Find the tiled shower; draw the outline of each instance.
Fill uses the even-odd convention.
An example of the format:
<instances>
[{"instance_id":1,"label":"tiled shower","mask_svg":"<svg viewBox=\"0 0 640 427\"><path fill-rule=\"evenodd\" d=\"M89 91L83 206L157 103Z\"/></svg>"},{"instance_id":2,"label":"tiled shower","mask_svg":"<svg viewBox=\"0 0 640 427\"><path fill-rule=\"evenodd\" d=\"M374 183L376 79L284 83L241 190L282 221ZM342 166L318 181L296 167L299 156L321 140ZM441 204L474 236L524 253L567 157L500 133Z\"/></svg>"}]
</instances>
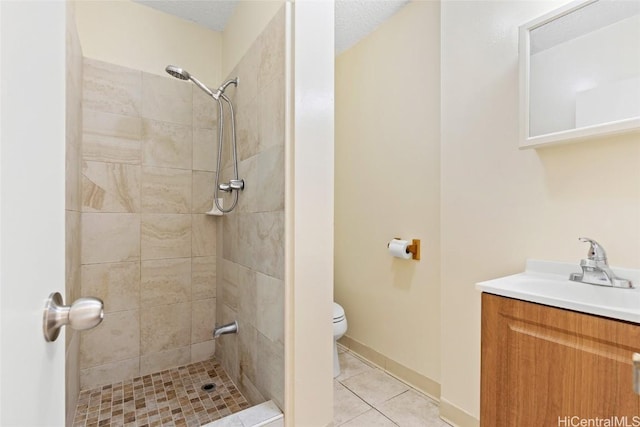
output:
<instances>
[{"instance_id":1,"label":"tiled shower","mask_svg":"<svg viewBox=\"0 0 640 427\"><path fill-rule=\"evenodd\" d=\"M217 104L190 83L87 58L75 65L81 77L81 103L68 95L68 114L72 105L76 105L76 117L81 116L81 138L67 141L67 161L67 275L70 284L67 297L72 300L80 296L95 296L104 300L105 315L103 323L93 330L68 334L68 392L71 402L80 390L128 380L212 358L214 354L231 379L252 404L272 399L282 408L284 397L284 90L284 12L282 8L229 76L240 76L239 88L227 91L235 105L240 175L247 183L235 212L222 217L207 216L212 203L217 143ZM235 320L239 321L239 333L212 340L213 325ZM228 160L222 175L229 176Z\"/></svg>"}]
</instances>

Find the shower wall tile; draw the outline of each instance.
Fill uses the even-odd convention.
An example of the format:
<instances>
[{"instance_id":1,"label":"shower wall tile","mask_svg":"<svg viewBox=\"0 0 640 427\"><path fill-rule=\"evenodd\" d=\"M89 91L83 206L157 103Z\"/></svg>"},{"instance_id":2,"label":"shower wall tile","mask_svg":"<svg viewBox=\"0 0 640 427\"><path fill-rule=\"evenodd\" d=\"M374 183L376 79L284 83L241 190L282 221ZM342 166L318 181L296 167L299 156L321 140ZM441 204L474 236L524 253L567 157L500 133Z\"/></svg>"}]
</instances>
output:
<instances>
[{"instance_id":1,"label":"shower wall tile","mask_svg":"<svg viewBox=\"0 0 640 427\"><path fill-rule=\"evenodd\" d=\"M67 286L67 292L66 299L72 301L81 296L80 286L81 282L81 215L78 211L65 210L65 278Z\"/></svg>"},{"instance_id":2,"label":"shower wall tile","mask_svg":"<svg viewBox=\"0 0 640 427\"><path fill-rule=\"evenodd\" d=\"M140 358L136 357L134 358L115 362L90 368L82 369L80 373L80 386L82 390L94 388L98 386L121 381L139 376Z\"/></svg>"},{"instance_id":3,"label":"shower wall tile","mask_svg":"<svg viewBox=\"0 0 640 427\"><path fill-rule=\"evenodd\" d=\"M83 133L82 152L84 161L95 161L133 164L141 164L142 119L138 117L114 114L91 110L84 108L83 113Z\"/></svg>"},{"instance_id":4,"label":"shower wall tile","mask_svg":"<svg viewBox=\"0 0 640 427\"><path fill-rule=\"evenodd\" d=\"M256 380L256 370L258 354L257 343L257 332L254 326L250 325L244 325L243 333L238 336L238 351L240 371L249 378L254 384Z\"/></svg>"},{"instance_id":5,"label":"shower wall tile","mask_svg":"<svg viewBox=\"0 0 640 427\"><path fill-rule=\"evenodd\" d=\"M81 343L81 352L80 365L82 369L102 365L116 361L129 359L140 355L140 335L138 326L139 322L140 314L138 310L130 310L128 311L114 312L104 317L103 322L96 328L83 332Z\"/></svg>"},{"instance_id":6,"label":"shower wall tile","mask_svg":"<svg viewBox=\"0 0 640 427\"><path fill-rule=\"evenodd\" d=\"M192 124L194 128L215 129L217 126L219 112L218 111L218 102L202 91L198 88L192 87L193 99L193 115Z\"/></svg>"},{"instance_id":7,"label":"shower wall tile","mask_svg":"<svg viewBox=\"0 0 640 427\"><path fill-rule=\"evenodd\" d=\"M284 81L277 79L268 84L260 87L258 101L258 126L260 138L259 139L259 151L265 150L271 147L284 144L285 122L284 109L285 105L284 90Z\"/></svg>"},{"instance_id":8,"label":"shower wall tile","mask_svg":"<svg viewBox=\"0 0 640 427\"><path fill-rule=\"evenodd\" d=\"M144 307L141 309L140 324L140 336L141 354L146 355L176 348L190 345L191 331L191 302L166 305L154 307Z\"/></svg>"},{"instance_id":9,"label":"shower wall tile","mask_svg":"<svg viewBox=\"0 0 640 427\"><path fill-rule=\"evenodd\" d=\"M237 242L238 226L238 213L234 213L222 216L222 246L223 258L230 261L237 262L238 240Z\"/></svg>"},{"instance_id":10,"label":"shower wall tile","mask_svg":"<svg viewBox=\"0 0 640 427\"><path fill-rule=\"evenodd\" d=\"M141 228L141 254L143 260L156 259L191 257L191 242L192 236L191 215L187 214L143 214Z\"/></svg>"},{"instance_id":11,"label":"shower wall tile","mask_svg":"<svg viewBox=\"0 0 640 427\"><path fill-rule=\"evenodd\" d=\"M215 325L215 302L211 299L203 299L201 300L193 301L192 306L191 344L207 341L212 339L212 335Z\"/></svg>"},{"instance_id":12,"label":"shower wall tile","mask_svg":"<svg viewBox=\"0 0 640 427\"><path fill-rule=\"evenodd\" d=\"M204 171L215 171L216 169L217 150L218 142L218 134L216 129L194 128L193 131L193 170Z\"/></svg>"},{"instance_id":13,"label":"shower wall tile","mask_svg":"<svg viewBox=\"0 0 640 427\"><path fill-rule=\"evenodd\" d=\"M257 179L258 193L264 195L257 200L256 212L280 211L284 211L284 189L285 185L284 170L284 146L276 146L263 151L257 158Z\"/></svg>"},{"instance_id":14,"label":"shower wall tile","mask_svg":"<svg viewBox=\"0 0 640 427\"><path fill-rule=\"evenodd\" d=\"M140 260L140 214L102 213L83 213L81 230L82 236L82 264L128 261Z\"/></svg>"},{"instance_id":15,"label":"shower wall tile","mask_svg":"<svg viewBox=\"0 0 640 427\"><path fill-rule=\"evenodd\" d=\"M191 350L189 346L164 351L141 356L140 361L140 375L146 375L172 368L189 364L191 361Z\"/></svg>"},{"instance_id":16,"label":"shower wall tile","mask_svg":"<svg viewBox=\"0 0 640 427\"><path fill-rule=\"evenodd\" d=\"M238 292L238 315L244 324L254 327L257 325L256 320L256 313L260 306L267 302L258 299L257 284L257 278L260 274L246 267L239 265L238 268L238 280L237 284Z\"/></svg>"},{"instance_id":17,"label":"shower wall tile","mask_svg":"<svg viewBox=\"0 0 640 427\"><path fill-rule=\"evenodd\" d=\"M221 293L222 303L234 310L238 310L238 287L237 283L226 280L221 281Z\"/></svg>"},{"instance_id":18,"label":"shower wall tile","mask_svg":"<svg viewBox=\"0 0 640 427\"><path fill-rule=\"evenodd\" d=\"M140 265L138 261L134 262L91 264L82 266L82 295L88 295L97 297L103 300L105 313L109 314L114 312L137 309L139 308L140 290Z\"/></svg>"},{"instance_id":19,"label":"shower wall tile","mask_svg":"<svg viewBox=\"0 0 640 427\"><path fill-rule=\"evenodd\" d=\"M142 106L141 115L146 118L185 125L191 128L193 112L192 85L191 83L167 77L154 75L147 73L142 73Z\"/></svg>"},{"instance_id":20,"label":"shower wall tile","mask_svg":"<svg viewBox=\"0 0 640 427\"><path fill-rule=\"evenodd\" d=\"M84 65L83 104L87 109L98 111L135 116L139 115L141 111L142 89L142 72L100 61L85 58Z\"/></svg>"},{"instance_id":21,"label":"shower wall tile","mask_svg":"<svg viewBox=\"0 0 640 427\"><path fill-rule=\"evenodd\" d=\"M192 242L192 252L193 256L214 256L216 253L216 217L209 216L204 214L191 214L192 220L193 237Z\"/></svg>"},{"instance_id":22,"label":"shower wall tile","mask_svg":"<svg viewBox=\"0 0 640 427\"><path fill-rule=\"evenodd\" d=\"M282 10L276 14L259 38L257 43L260 43L260 57L257 78L258 90L277 79L284 80L285 62L285 16Z\"/></svg>"},{"instance_id":23,"label":"shower wall tile","mask_svg":"<svg viewBox=\"0 0 640 427\"><path fill-rule=\"evenodd\" d=\"M254 156L239 162L239 176L245 180L246 185L240 196L242 201L238 205L237 212L256 212L258 209L258 205L261 199L265 198L266 194L260 191L264 191L264 186L258 179L258 157L262 156Z\"/></svg>"},{"instance_id":24,"label":"shower wall tile","mask_svg":"<svg viewBox=\"0 0 640 427\"><path fill-rule=\"evenodd\" d=\"M205 360L210 359L214 356L215 350L215 340L210 340L191 345L191 363L197 362Z\"/></svg>"},{"instance_id":25,"label":"shower wall tile","mask_svg":"<svg viewBox=\"0 0 640 427\"><path fill-rule=\"evenodd\" d=\"M284 281L257 272L256 300L260 302L256 306L256 324L258 331L271 341L284 344Z\"/></svg>"},{"instance_id":26,"label":"shower wall tile","mask_svg":"<svg viewBox=\"0 0 640 427\"><path fill-rule=\"evenodd\" d=\"M193 171L193 200L192 213L204 213L210 211L212 207L213 201L215 182L215 173L211 172L197 171Z\"/></svg>"},{"instance_id":27,"label":"shower wall tile","mask_svg":"<svg viewBox=\"0 0 640 427\"><path fill-rule=\"evenodd\" d=\"M184 169L192 169L192 153L193 133L190 125L179 124L154 120L145 118L142 122L142 161L143 165Z\"/></svg>"},{"instance_id":28,"label":"shower wall tile","mask_svg":"<svg viewBox=\"0 0 640 427\"><path fill-rule=\"evenodd\" d=\"M146 213L189 213L191 209L192 185L192 172L188 170L151 167L145 166L142 169L142 190L141 194L142 204L142 211Z\"/></svg>"},{"instance_id":29,"label":"shower wall tile","mask_svg":"<svg viewBox=\"0 0 640 427\"><path fill-rule=\"evenodd\" d=\"M259 217L257 213L238 213L238 226L237 235L233 238L237 239L237 250L235 256L236 261L240 264L257 270L257 261L256 257L260 255L257 252L261 243L258 238L258 226L257 222ZM272 257L273 254L260 253L268 258Z\"/></svg>"},{"instance_id":30,"label":"shower wall tile","mask_svg":"<svg viewBox=\"0 0 640 427\"><path fill-rule=\"evenodd\" d=\"M216 298L216 256L207 256L205 257L193 257L192 260L191 272L192 276L192 299L197 300L207 298Z\"/></svg>"},{"instance_id":31,"label":"shower wall tile","mask_svg":"<svg viewBox=\"0 0 640 427\"><path fill-rule=\"evenodd\" d=\"M259 65L261 58L260 51L262 47L262 43L256 41L250 48L235 68L230 75L239 77L240 82L240 86L234 95L233 101L237 106L238 110L244 110L249 102L254 100L258 91L258 81Z\"/></svg>"},{"instance_id":32,"label":"shower wall tile","mask_svg":"<svg viewBox=\"0 0 640 427\"><path fill-rule=\"evenodd\" d=\"M246 104L238 106L237 121L237 134L238 156L240 160L244 160L257 154L259 147L259 142L262 137L259 133L258 124L258 105L257 96L253 96ZM243 92L248 89L243 88Z\"/></svg>"},{"instance_id":33,"label":"shower wall tile","mask_svg":"<svg viewBox=\"0 0 640 427\"><path fill-rule=\"evenodd\" d=\"M124 164L84 161L82 167L82 211L87 212L112 212L131 213L140 212L140 166Z\"/></svg>"},{"instance_id":34,"label":"shower wall tile","mask_svg":"<svg viewBox=\"0 0 640 427\"><path fill-rule=\"evenodd\" d=\"M279 279L284 279L284 214L281 210L277 212L267 212L255 214L257 218L257 242L255 242L256 258L256 270Z\"/></svg>"},{"instance_id":35,"label":"shower wall tile","mask_svg":"<svg viewBox=\"0 0 640 427\"><path fill-rule=\"evenodd\" d=\"M150 307L191 301L191 258L180 258L178 259L169 259L142 261L141 274L141 289L140 298L141 306L146 307Z\"/></svg>"},{"instance_id":36,"label":"shower wall tile","mask_svg":"<svg viewBox=\"0 0 640 427\"><path fill-rule=\"evenodd\" d=\"M259 391L265 396L270 396L280 408L284 401L284 348L282 344L273 342L260 333L257 333L257 351L260 356L257 360L257 370L260 374L256 377L256 385Z\"/></svg>"}]
</instances>

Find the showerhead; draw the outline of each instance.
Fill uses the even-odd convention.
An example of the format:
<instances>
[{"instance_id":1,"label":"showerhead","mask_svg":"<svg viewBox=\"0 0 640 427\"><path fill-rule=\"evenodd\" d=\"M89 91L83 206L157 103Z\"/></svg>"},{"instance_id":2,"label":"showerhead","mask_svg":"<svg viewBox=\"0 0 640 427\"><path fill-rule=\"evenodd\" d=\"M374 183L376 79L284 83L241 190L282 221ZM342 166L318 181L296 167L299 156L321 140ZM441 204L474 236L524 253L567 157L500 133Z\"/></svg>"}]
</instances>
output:
<instances>
[{"instance_id":1,"label":"showerhead","mask_svg":"<svg viewBox=\"0 0 640 427\"><path fill-rule=\"evenodd\" d=\"M166 72L172 76L179 79L184 80L188 80L190 79L190 75L187 71L180 68L172 65L168 65L165 69Z\"/></svg>"},{"instance_id":2,"label":"showerhead","mask_svg":"<svg viewBox=\"0 0 640 427\"><path fill-rule=\"evenodd\" d=\"M172 65L168 65L165 69L167 73L176 78L183 80L190 80L197 86L205 92L210 96L217 100L218 100L220 93L214 93L207 87L197 79L191 75L185 70L181 68Z\"/></svg>"}]
</instances>

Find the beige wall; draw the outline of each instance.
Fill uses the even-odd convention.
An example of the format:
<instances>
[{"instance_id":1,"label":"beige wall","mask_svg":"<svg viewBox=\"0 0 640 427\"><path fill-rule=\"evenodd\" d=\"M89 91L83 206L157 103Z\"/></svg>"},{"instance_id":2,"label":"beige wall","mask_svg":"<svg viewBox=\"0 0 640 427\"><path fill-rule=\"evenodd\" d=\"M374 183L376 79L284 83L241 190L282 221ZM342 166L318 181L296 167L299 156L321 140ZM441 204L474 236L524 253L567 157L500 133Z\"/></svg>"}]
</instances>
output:
<instances>
[{"instance_id":1,"label":"beige wall","mask_svg":"<svg viewBox=\"0 0 640 427\"><path fill-rule=\"evenodd\" d=\"M389 359L437 383L440 379L440 155L439 135L440 129L440 35L438 2L414 2L403 8L364 40L336 58L336 139L335 278L334 299L344 307L348 321L348 337ZM405 239L421 239L421 261L395 259L389 255L386 244L396 236ZM437 389L424 390L437 395Z\"/></svg>"},{"instance_id":2,"label":"beige wall","mask_svg":"<svg viewBox=\"0 0 640 427\"><path fill-rule=\"evenodd\" d=\"M233 14L227 23L222 34L222 44L221 75L224 76L230 73L233 68L240 62L241 58L245 55L252 45L284 3L284 0L242 0L244 1L238 2Z\"/></svg>"},{"instance_id":3,"label":"beige wall","mask_svg":"<svg viewBox=\"0 0 640 427\"><path fill-rule=\"evenodd\" d=\"M518 70L517 26L559 6L559 2L484 2L443 2L442 7L442 211L442 340L441 397L445 411L457 407L471 416L459 418L469 425L479 414L480 340L480 294L473 288L476 282L522 271L527 257L577 263L586 253L587 247L576 239L580 236L594 237L605 246L611 265L633 268L640 268L640 142L637 135L595 140L591 142L532 150L518 150Z\"/></svg>"},{"instance_id":4,"label":"beige wall","mask_svg":"<svg viewBox=\"0 0 640 427\"><path fill-rule=\"evenodd\" d=\"M245 189L240 193L238 204L234 211L223 217L219 229L218 283L220 292L217 304L217 324L224 324L237 320L239 324L238 334L221 336L216 342L216 356L231 378L252 404L272 398L280 408L284 406L284 128L284 53L285 15L282 7L229 75L238 77L240 82L237 88L229 87L226 93L235 105L239 177L245 180ZM228 136L224 148L226 158L220 182L227 182L233 176ZM225 123L225 135L230 135L229 121ZM230 206L231 199L225 196L224 206Z\"/></svg>"},{"instance_id":5,"label":"beige wall","mask_svg":"<svg viewBox=\"0 0 640 427\"><path fill-rule=\"evenodd\" d=\"M216 284L216 218L204 214L211 206L215 146L216 111L209 97L193 85L168 77L159 76L86 58L84 63L81 228L82 294L101 298L104 302L105 317L101 326L81 334L80 347L81 387L85 389L206 359L213 355L214 345L211 333L215 320Z\"/></svg>"},{"instance_id":6,"label":"beige wall","mask_svg":"<svg viewBox=\"0 0 640 427\"><path fill-rule=\"evenodd\" d=\"M128 0L112 0L104 1L78 0L77 5L77 17L78 29L85 57L91 58L163 76L166 65L172 64L184 68L206 84L217 87L221 79L222 43L221 33Z\"/></svg>"}]
</instances>

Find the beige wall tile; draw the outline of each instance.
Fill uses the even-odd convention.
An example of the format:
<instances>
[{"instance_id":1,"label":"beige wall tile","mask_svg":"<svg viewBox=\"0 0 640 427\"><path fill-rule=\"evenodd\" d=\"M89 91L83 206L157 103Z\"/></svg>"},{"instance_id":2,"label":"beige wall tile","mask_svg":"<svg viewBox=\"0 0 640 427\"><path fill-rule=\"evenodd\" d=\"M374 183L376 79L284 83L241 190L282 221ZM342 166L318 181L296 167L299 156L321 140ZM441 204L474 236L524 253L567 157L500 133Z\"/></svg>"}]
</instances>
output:
<instances>
[{"instance_id":1,"label":"beige wall tile","mask_svg":"<svg viewBox=\"0 0 640 427\"><path fill-rule=\"evenodd\" d=\"M201 214L193 214L192 217L193 238L192 245L192 252L193 256L212 256L216 254L216 222L218 218Z\"/></svg>"},{"instance_id":2,"label":"beige wall tile","mask_svg":"<svg viewBox=\"0 0 640 427\"><path fill-rule=\"evenodd\" d=\"M212 298L216 297L216 256L208 256L206 257L192 257L192 271L191 269L192 279L192 299L197 300L205 298Z\"/></svg>"},{"instance_id":3,"label":"beige wall tile","mask_svg":"<svg viewBox=\"0 0 640 427\"><path fill-rule=\"evenodd\" d=\"M193 301L192 308L191 344L194 344L200 342L211 340L215 324L216 299L215 298Z\"/></svg>"},{"instance_id":4,"label":"beige wall tile","mask_svg":"<svg viewBox=\"0 0 640 427\"><path fill-rule=\"evenodd\" d=\"M209 211L212 207L215 183L215 173L211 172L197 171L193 170L193 200L192 213L204 213Z\"/></svg>"},{"instance_id":5,"label":"beige wall tile","mask_svg":"<svg viewBox=\"0 0 640 427\"><path fill-rule=\"evenodd\" d=\"M104 310L107 314L119 311L138 309L140 297L140 263L136 260L135 262L113 263L82 265L82 295L98 297L104 301Z\"/></svg>"},{"instance_id":6,"label":"beige wall tile","mask_svg":"<svg viewBox=\"0 0 640 427\"><path fill-rule=\"evenodd\" d=\"M155 353L151 353L140 357L140 375L146 375L172 368L186 365L190 363L191 355L190 357L191 350L190 346L187 346Z\"/></svg>"},{"instance_id":7,"label":"beige wall tile","mask_svg":"<svg viewBox=\"0 0 640 427\"><path fill-rule=\"evenodd\" d=\"M127 116L83 109L83 118L82 154L83 160L133 164L140 164L141 158L142 120L138 117Z\"/></svg>"},{"instance_id":8,"label":"beige wall tile","mask_svg":"<svg viewBox=\"0 0 640 427\"><path fill-rule=\"evenodd\" d=\"M262 192L264 188L263 184L259 182L258 173L258 160L261 155L257 155L239 162L239 177L245 181L245 188L239 195L239 199L237 209L238 212L258 212L258 204L262 199L269 198L270 194L272 194L272 189L267 189L268 192Z\"/></svg>"},{"instance_id":9,"label":"beige wall tile","mask_svg":"<svg viewBox=\"0 0 640 427\"><path fill-rule=\"evenodd\" d=\"M144 166L142 169L142 186L141 197L142 211L146 213L189 213L191 209L192 183L192 174L189 170L161 168Z\"/></svg>"},{"instance_id":10,"label":"beige wall tile","mask_svg":"<svg viewBox=\"0 0 640 427\"><path fill-rule=\"evenodd\" d=\"M115 65L91 59L85 58L84 67L83 104L87 109L125 115L138 116L141 110L142 82L142 72Z\"/></svg>"},{"instance_id":11,"label":"beige wall tile","mask_svg":"<svg viewBox=\"0 0 640 427\"><path fill-rule=\"evenodd\" d=\"M149 307L191 301L191 258L180 258L178 259L167 259L142 261L141 272L141 285L140 302L143 307Z\"/></svg>"},{"instance_id":12,"label":"beige wall tile","mask_svg":"<svg viewBox=\"0 0 640 427\"><path fill-rule=\"evenodd\" d=\"M256 289L257 283L257 277L258 273L246 267L239 265L238 268L238 283L237 287L238 299L238 315L242 322L243 323L256 328L256 314L259 305L262 305L262 301L257 299L258 294Z\"/></svg>"},{"instance_id":13,"label":"beige wall tile","mask_svg":"<svg viewBox=\"0 0 640 427\"><path fill-rule=\"evenodd\" d=\"M143 307L141 311L140 329L141 354L146 355L152 353L188 346L190 344L191 332L191 302L166 305L154 307Z\"/></svg>"},{"instance_id":14,"label":"beige wall tile","mask_svg":"<svg viewBox=\"0 0 640 427\"><path fill-rule=\"evenodd\" d=\"M222 300L222 303L234 310L238 310L238 285L234 283L224 279L221 283L221 289L220 296Z\"/></svg>"},{"instance_id":15,"label":"beige wall tile","mask_svg":"<svg viewBox=\"0 0 640 427\"><path fill-rule=\"evenodd\" d=\"M241 106L239 105L236 117L238 156L240 160L244 160L256 154L259 149L259 142L261 138L258 127L258 100L256 95L248 102Z\"/></svg>"},{"instance_id":16,"label":"beige wall tile","mask_svg":"<svg viewBox=\"0 0 640 427\"><path fill-rule=\"evenodd\" d=\"M285 51L285 17L284 13L277 13L261 35L258 40L260 44L260 60L257 78L258 90L268 84L275 80L280 80L284 81L285 59L284 53Z\"/></svg>"},{"instance_id":17,"label":"beige wall tile","mask_svg":"<svg viewBox=\"0 0 640 427\"><path fill-rule=\"evenodd\" d=\"M235 262L238 260L237 254L238 250L238 213L234 214L226 215L221 218L222 222L222 254L224 259Z\"/></svg>"},{"instance_id":18,"label":"beige wall tile","mask_svg":"<svg viewBox=\"0 0 640 427\"><path fill-rule=\"evenodd\" d=\"M66 293L66 300L74 300L81 296L81 215L79 212L66 210L65 213L65 267Z\"/></svg>"},{"instance_id":19,"label":"beige wall tile","mask_svg":"<svg viewBox=\"0 0 640 427\"><path fill-rule=\"evenodd\" d=\"M171 214L143 214L141 228L141 254L143 260L170 258L182 258L191 256L191 241L192 237L191 228L191 215Z\"/></svg>"},{"instance_id":20,"label":"beige wall tile","mask_svg":"<svg viewBox=\"0 0 640 427\"><path fill-rule=\"evenodd\" d=\"M111 363L81 370L80 375L80 386L82 390L90 389L95 387L129 379L139 375L139 370L140 358L136 357L131 359Z\"/></svg>"},{"instance_id":21,"label":"beige wall tile","mask_svg":"<svg viewBox=\"0 0 640 427\"><path fill-rule=\"evenodd\" d=\"M126 212L131 213L140 212L140 166L114 163L84 161L82 169L82 211L87 212Z\"/></svg>"},{"instance_id":22,"label":"beige wall tile","mask_svg":"<svg viewBox=\"0 0 640 427\"><path fill-rule=\"evenodd\" d=\"M256 385L259 391L266 397L273 399L278 406L282 407L284 400L284 348L281 344L272 342L262 334L257 333L257 350L260 357L257 358L257 372Z\"/></svg>"},{"instance_id":23,"label":"beige wall tile","mask_svg":"<svg viewBox=\"0 0 640 427\"><path fill-rule=\"evenodd\" d=\"M284 81L277 79L266 86L261 87L258 99L258 111L259 151L263 151L271 147L284 144L284 131L285 127L284 106Z\"/></svg>"},{"instance_id":24,"label":"beige wall tile","mask_svg":"<svg viewBox=\"0 0 640 427\"><path fill-rule=\"evenodd\" d=\"M268 275L275 277L279 279L283 279L284 271L284 212L267 212L257 214L257 236L258 240L255 244L256 246L256 270L263 272Z\"/></svg>"},{"instance_id":25,"label":"beige wall tile","mask_svg":"<svg viewBox=\"0 0 640 427\"><path fill-rule=\"evenodd\" d=\"M185 169L192 169L192 149L193 139L192 128L186 125L147 119L142 120L142 161L144 165Z\"/></svg>"},{"instance_id":26,"label":"beige wall tile","mask_svg":"<svg viewBox=\"0 0 640 427\"><path fill-rule=\"evenodd\" d=\"M206 171L216 171L218 136L217 130L213 129L193 128L193 170Z\"/></svg>"},{"instance_id":27,"label":"beige wall tile","mask_svg":"<svg viewBox=\"0 0 640 427\"><path fill-rule=\"evenodd\" d=\"M103 263L108 262L131 261L140 259L140 214L102 213L82 213L82 264Z\"/></svg>"},{"instance_id":28,"label":"beige wall tile","mask_svg":"<svg viewBox=\"0 0 640 427\"><path fill-rule=\"evenodd\" d=\"M254 385L256 381L256 370L258 354L257 345L257 332L254 326L242 323L243 327L238 334L238 351L240 370Z\"/></svg>"},{"instance_id":29,"label":"beige wall tile","mask_svg":"<svg viewBox=\"0 0 640 427\"><path fill-rule=\"evenodd\" d=\"M182 81L169 77L158 76L147 73L142 73L142 117L168 122L192 126L192 113L193 109L192 98L192 84L189 82Z\"/></svg>"},{"instance_id":30,"label":"beige wall tile","mask_svg":"<svg viewBox=\"0 0 640 427\"><path fill-rule=\"evenodd\" d=\"M191 363L197 362L210 359L214 357L215 349L215 340L210 340L191 345Z\"/></svg>"},{"instance_id":31,"label":"beige wall tile","mask_svg":"<svg viewBox=\"0 0 640 427\"><path fill-rule=\"evenodd\" d=\"M139 330L140 312L136 310L109 313L105 316L103 321L97 328L82 332L80 346L81 350L80 365L82 369L98 366L117 361L129 359L140 355L140 335Z\"/></svg>"},{"instance_id":32,"label":"beige wall tile","mask_svg":"<svg viewBox=\"0 0 640 427\"><path fill-rule=\"evenodd\" d=\"M258 238L258 222L260 213L238 213L237 218L238 226L237 233L233 238L237 240L237 250L235 254L235 260L240 264L258 270L256 256L257 256L258 246L262 243ZM269 258L273 254L267 254L263 250L262 255ZM268 260L262 261L267 262Z\"/></svg>"},{"instance_id":33,"label":"beige wall tile","mask_svg":"<svg viewBox=\"0 0 640 427\"><path fill-rule=\"evenodd\" d=\"M192 88L193 95L193 115L192 124L194 128L210 129L214 129L217 127L218 117L218 102L213 99L204 92L197 88Z\"/></svg>"},{"instance_id":34,"label":"beige wall tile","mask_svg":"<svg viewBox=\"0 0 640 427\"><path fill-rule=\"evenodd\" d=\"M256 183L258 188L257 192L262 196L257 199L256 204L256 211L261 212L276 211L280 211L284 210L284 189L285 185L284 172L284 146L277 146L268 149L262 152L257 156L257 176Z\"/></svg>"},{"instance_id":35,"label":"beige wall tile","mask_svg":"<svg viewBox=\"0 0 640 427\"><path fill-rule=\"evenodd\" d=\"M258 330L264 335L272 341L284 344L284 281L257 272L256 277L256 298L257 302L256 307L256 325Z\"/></svg>"}]
</instances>

